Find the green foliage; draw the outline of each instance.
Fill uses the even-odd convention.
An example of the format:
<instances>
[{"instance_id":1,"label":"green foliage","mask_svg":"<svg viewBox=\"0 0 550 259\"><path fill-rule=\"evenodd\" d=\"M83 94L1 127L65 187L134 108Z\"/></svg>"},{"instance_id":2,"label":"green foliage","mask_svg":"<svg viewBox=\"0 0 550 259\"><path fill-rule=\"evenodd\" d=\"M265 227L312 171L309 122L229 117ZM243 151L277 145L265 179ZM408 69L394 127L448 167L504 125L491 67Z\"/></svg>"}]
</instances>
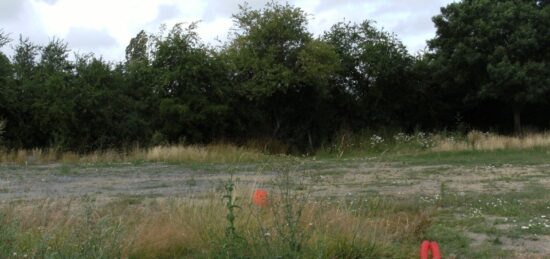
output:
<instances>
[{"instance_id":1,"label":"green foliage","mask_svg":"<svg viewBox=\"0 0 550 259\"><path fill-rule=\"evenodd\" d=\"M224 67L213 51L201 43L195 31L197 25L193 23L186 28L179 24L175 25L165 38L158 38L155 44L154 57L152 67L159 75L156 81L157 92L160 99L158 120L156 122L160 129L170 142L176 142L182 139L187 139L193 142L210 142L222 133L226 123L225 118L229 109L223 99L226 91Z\"/></svg>"},{"instance_id":2,"label":"green foliage","mask_svg":"<svg viewBox=\"0 0 550 259\"><path fill-rule=\"evenodd\" d=\"M496 100L502 105L511 106L515 114L515 129L520 131L520 112L530 105L544 101L546 96L550 91L550 79L547 72L550 48L548 37L550 33L550 8L546 5L537 1L498 1L494 0L480 1L468 0L451 4L442 9L442 13L433 19L437 29L437 36L429 42L430 48L435 52L434 61L438 74L448 79L443 79L445 87L455 89L461 93L462 97L466 103L476 104L488 99Z\"/></svg>"},{"instance_id":3,"label":"green foliage","mask_svg":"<svg viewBox=\"0 0 550 259\"><path fill-rule=\"evenodd\" d=\"M225 185L225 194L223 198L227 212L226 218L227 222L227 226L225 230L225 239L226 241L223 245L223 250L226 251L226 258L238 258L238 250L242 249L245 240L238 234L235 226L236 214L236 210L242 208L235 204L234 193L235 185L232 176Z\"/></svg>"},{"instance_id":4,"label":"green foliage","mask_svg":"<svg viewBox=\"0 0 550 259\"><path fill-rule=\"evenodd\" d=\"M99 149L127 149L131 147L181 143L204 144L216 142L249 143L262 140L272 143L282 143L286 152L314 153L319 148L339 141L340 132L359 134L393 127L404 133L453 129L464 131L475 129L505 131L513 127L502 114L514 114L515 129L521 129L521 120L535 129L549 128L550 120L539 111L549 109L550 79L548 75L550 11L547 1L527 1L467 0L447 5L433 20L437 29L437 36L429 42L430 50L413 57L395 34L377 28L372 20L358 23L339 22L317 38L308 29L309 15L297 7L272 1L260 9L252 9L245 3L233 17L234 25L226 43L218 48L205 44L197 35L198 23L178 24L168 30L163 26L156 35L141 31L127 44L124 61L118 63L108 62L91 54L69 56L68 44L55 37L43 47L20 35L11 58L0 52L0 118L6 121L3 144L9 149L53 147L57 149L84 152ZM0 30L0 47L10 42L9 35ZM384 144L371 148L383 152Z\"/></svg>"},{"instance_id":5,"label":"green foliage","mask_svg":"<svg viewBox=\"0 0 550 259\"><path fill-rule=\"evenodd\" d=\"M338 55L330 45L320 40L315 40L307 30L307 16L300 8L271 2L263 10L252 10L242 5L240 12L233 16L236 25L234 38L224 52L229 64L233 82L241 105L247 109L238 115L250 131L252 125L261 125L251 135L271 135L275 138L284 139L303 150L310 149L319 144L319 141L333 130L334 124L327 123L335 116L330 102L330 94L333 88L332 79L339 68ZM249 113L253 109L258 113Z\"/></svg>"},{"instance_id":6,"label":"green foliage","mask_svg":"<svg viewBox=\"0 0 550 259\"><path fill-rule=\"evenodd\" d=\"M343 68L338 75L336 82L343 98L342 105L348 105L346 113L351 114L348 118L347 124L354 124L359 128L363 128L373 123L389 126L393 124L400 127L411 127L402 121L407 121L405 116L410 114L411 100L416 94L415 86L411 80L411 67L414 61L402 43L392 34L376 29L371 21L367 20L359 24L341 22L335 25L322 37L335 48L341 59Z\"/></svg>"}]
</instances>

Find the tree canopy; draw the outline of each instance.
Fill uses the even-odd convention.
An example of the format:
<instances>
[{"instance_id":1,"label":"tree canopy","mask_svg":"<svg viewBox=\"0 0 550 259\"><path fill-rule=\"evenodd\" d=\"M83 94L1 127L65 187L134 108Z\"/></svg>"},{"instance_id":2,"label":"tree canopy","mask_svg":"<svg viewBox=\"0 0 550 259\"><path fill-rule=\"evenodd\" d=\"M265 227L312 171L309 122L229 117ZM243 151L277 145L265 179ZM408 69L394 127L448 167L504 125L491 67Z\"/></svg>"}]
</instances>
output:
<instances>
[{"instance_id":1,"label":"tree canopy","mask_svg":"<svg viewBox=\"0 0 550 259\"><path fill-rule=\"evenodd\" d=\"M542 111L550 110L550 6L547 1L529 1L463 0L443 7L440 14L433 18L437 31L426 51L413 56L395 34L377 28L376 22L366 19L361 23L338 22L319 36L308 31L309 15L294 5L271 2L261 9L253 9L244 4L233 17L234 25L227 42L217 48L204 43L197 33L198 23L179 24L154 34L142 31L129 41L123 61L109 62L92 54L72 55L67 43L55 37L45 45L36 45L22 35L15 42L0 29L0 48L11 42L15 53L10 57L0 52L0 136L6 149L52 147L83 152L99 149L178 143L208 143L222 141L241 143L256 139L267 139L284 143L299 152L307 152L332 141L340 131L356 132L389 128L400 131L490 129L506 132L519 131L524 125L540 129L549 129L550 120Z\"/></svg>"},{"instance_id":2,"label":"tree canopy","mask_svg":"<svg viewBox=\"0 0 550 259\"><path fill-rule=\"evenodd\" d=\"M548 101L547 94L550 90L549 73L550 69L548 65L550 49L550 9L544 1L528 1L467 0L451 4L441 9L442 13L433 19L437 32L436 37L429 42L430 47L436 54L435 59L443 75L448 78L444 82L448 87L461 88L465 103L481 102L487 99L492 99L512 109L514 114L514 124L516 132L521 129L520 118L521 111L530 105Z\"/></svg>"}]
</instances>

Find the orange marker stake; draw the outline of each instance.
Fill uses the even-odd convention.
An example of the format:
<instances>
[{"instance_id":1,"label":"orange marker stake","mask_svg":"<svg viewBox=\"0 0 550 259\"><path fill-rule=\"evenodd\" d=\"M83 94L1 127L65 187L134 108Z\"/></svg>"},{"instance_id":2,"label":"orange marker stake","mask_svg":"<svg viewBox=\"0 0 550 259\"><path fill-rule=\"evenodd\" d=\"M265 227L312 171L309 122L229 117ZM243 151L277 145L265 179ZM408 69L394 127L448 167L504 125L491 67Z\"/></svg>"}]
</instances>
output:
<instances>
[{"instance_id":1,"label":"orange marker stake","mask_svg":"<svg viewBox=\"0 0 550 259\"><path fill-rule=\"evenodd\" d=\"M435 259L441 259L441 255L440 252L439 247L436 241L432 241L431 243L430 241L430 247L432 254L432 258Z\"/></svg>"},{"instance_id":2,"label":"orange marker stake","mask_svg":"<svg viewBox=\"0 0 550 259\"><path fill-rule=\"evenodd\" d=\"M268 194L266 190L262 189L256 189L253 194L253 203L257 206L263 208L267 206L268 202L267 197L268 199Z\"/></svg>"},{"instance_id":3,"label":"orange marker stake","mask_svg":"<svg viewBox=\"0 0 550 259\"><path fill-rule=\"evenodd\" d=\"M421 244L420 251L420 259L429 259L430 250L433 259L441 259L441 256L439 248L437 242L433 241L424 240Z\"/></svg>"},{"instance_id":4,"label":"orange marker stake","mask_svg":"<svg viewBox=\"0 0 550 259\"><path fill-rule=\"evenodd\" d=\"M426 240L425 240L421 243L420 250L420 259L428 259L429 254L430 242Z\"/></svg>"}]
</instances>

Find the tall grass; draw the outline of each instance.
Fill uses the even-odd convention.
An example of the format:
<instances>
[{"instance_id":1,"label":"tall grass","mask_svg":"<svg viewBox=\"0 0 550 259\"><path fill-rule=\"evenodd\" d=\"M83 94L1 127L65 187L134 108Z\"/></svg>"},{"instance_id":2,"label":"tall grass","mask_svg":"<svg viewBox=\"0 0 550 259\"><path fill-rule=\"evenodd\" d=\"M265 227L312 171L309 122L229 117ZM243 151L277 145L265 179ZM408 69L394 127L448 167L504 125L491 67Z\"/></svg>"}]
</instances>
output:
<instances>
[{"instance_id":1,"label":"tall grass","mask_svg":"<svg viewBox=\"0 0 550 259\"><path fill-rule=\"evenodd\" d=\"M477 131L473 131L461 138L445 137L440 135L436 136L436 144L432 150L437 151L461 151L472 150L487 151L507 149L526 149L542 147L550 147L550 132L536 133L531 133L521 136L509 136L489 133L485 133Z\"/></svg>"},{"instance_id":2,"label":"tall grass","mask_svg":"<svg viewBox=\"0 0 550 259\"><path fill-rule=\"evenodd\" d=\"M227 210L219 192L204 200L193 200L169 198L141 199L120 198L106 202L88 199L48 200L4 204L0 205L0 258L184 258L275 258L279 257L322 258L410 257L416 255L416 244L420 235L429 224L430 215L415 209L403 209L389 201L381 199L366 200L359 197L346 200L309 200L300 204L293 200L285 200L285 195L273 194L269 208L258 208L249 202L252 189L238 187L232 193L231 198L236 205L234 213L234 237L227 235ZM297 210L285 211L288 206L300 207L299 214ZM287 226L288 222L295 223L293 227Z\"/></svg>"},{"instance_id":3,"label":"tall grass","mask_svg":"<svg viewBox=\"0 0 550 259\"><path fill-rule=\"evenodd\" d=\"M0 163L34 164L51 163L101 163L144 162L191 163L228 163L272 161L278 159L279 155L273 155L273 152L288 152L289 147L271 140L261 141L257 140L248 142L245 146L239 146L228 144L158 146L149 148L136 148L122 151L112 150L99 151L82 154L71 152L64 152L54 149L8 150L0 150ZM508 149L525 149L545 147L550 147L550 132L531 133L520 136L510 136L472 131L465 135L457 133L430 133L418 132L411 134L397 133L391 132L365 132L360 134L344 133L338 135L332 144L323 146L314 153L318 156L335 157L388 154L396 153L405 154L420 152L475 151L490 151Z\"/></svg>"},{"instance_id":4,"label":"tall grass","mask_svg":"<svg viewBox=\"0 0 550 259\"><path fill-rule=\"evenodd\" d=\"M550 133L546 132L540 133L530 133L519 136L511 136L486 132L472 131L466 134L441 132L439 133L430 133L418 132L410 134L403 133L387 132L365 132L358 134L342 133L337 136L331 145L322 147L317 153L320 156L326 155L339 157L348 156L355 156L369 154L376 155L390 153L408 154L420 152L438 152L461 151L491 151L509 149L528 149L544 147L550 147Z\"/></svg>"},{"instance_id":5,"label":"tall grass","mask_svg":"<svg viewBox=\"0 0 550 259\"><path fill-rule=\"evenodd\" d=\"M6 163L29 164L54 163L105 163L128 162L138 161L153 162L186 163L221 163L252 162L263 161L269 157L258 150L227 144L212 144L207 146L190 145L186 146L182 145L162 146L158 146L150 148L136 148L124 151L110 150L91 152L93 153L80 154L73 152L62 152L55 149L40 149L22 150L0 151L0 163Z\"/></svg>"}]
</instances>

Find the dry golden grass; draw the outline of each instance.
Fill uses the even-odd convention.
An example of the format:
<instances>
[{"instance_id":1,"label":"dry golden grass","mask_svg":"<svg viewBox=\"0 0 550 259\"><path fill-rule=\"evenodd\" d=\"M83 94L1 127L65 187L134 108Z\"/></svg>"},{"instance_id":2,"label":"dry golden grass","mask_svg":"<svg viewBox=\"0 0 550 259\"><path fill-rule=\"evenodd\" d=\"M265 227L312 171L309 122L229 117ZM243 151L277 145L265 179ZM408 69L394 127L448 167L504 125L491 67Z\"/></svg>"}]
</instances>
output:
<instances>
[{"instance_id":1,"label":"dry golden grass","mask_svg":"<svg viewBox=\"0 0 550 259\"><path fill-rule=\"evenodd\" d=\"M550 147L550 133L547 132L543 133L531 133L520 136L508 136L489 133L485 133L477 131L469 132L464 139L459 140L448 138L436 137L436 146L431 150L438 151L454 151L477 150L486 150L488 151L504 149L526 149L540 147Z\"/></svg>"},{"instance_id":2,"label":"dry golden grass","mask_svg":"<svg viewBox=\"0 0 550 259\"><path fill-rule=\"evenodd\" d=\"M257 151L232 145L222 144L214 144L216 145L198 146L184 146L180 145L176 146L160 146L145 150L143 154L144 160L158 162L219 162L223 163L242 162L251 162L258 161L265 158L266 156Z\"/></svg>"},{"instance_id":3,"label":"dry golden grass","mask_svg":"<svg viewBox=\"0 0 550 259\"><path fill-rule=\"evenodd\" d=\"M168 198L143 199L133 203L123 199L106 202L75 200L48 200L0 206L0 221L5 226L17 222L19 226L13 243L20 253L25 252L31 257L40 255L44 246L49 252L68 255L88 253L86 249L95 249L100 247L126 258L217 257L227 244L225 232L227 226L226 215L227 211L218 195L214 195L209 198L193 200ZM311 201L303 204L293 200L294 209L302 206L297 231L305 234L302 245L304 253L321 251L325 255L333 258L349 255L351 246L366 247L370 244L375 244L378 248L416 238L425 228L429 215L425 213L407 211L393 212L391 207L383 207L388 210L370 211L366 209L357 214L358 207ZM253 256L269 255L273 253L283 254L285 249L285 205L280 198L275 197L271 206L263 209L257 208L248 202L251 190L237 190L237 202L241 207L236 214L236 230L246 244L239 252ZM90 240L97 243L89 245Z\"/></svg>"},{"instance_id":4,"label":"dry golden grass","mask_svg":"<svg viewBox=\"0 0 550 259\"><path fill-rule=\"evenodd\" d=\"M138 161L159 162L182 163L220 163L253 162L260 161L269 157L254 149L234 146L229 144L211 144L213 145L199 146L195 145L191 146L176 145L170 146L158 146L150 148L135 148L131 150L123 152L112 150L100 151L84 154L79 154L72 152L60 152L54 149L39 149L8 151L0 151L0 163L34 164L53 163L112 163Z\"/></svg>"},{"instance_id":5,"label":"dry golden grass","mask_svg":"<svg viewBox=\"0 0 550 259\"><path fill-rule=\"evenodd\" d=\"M267 161L276 157L268 154L275 150L287 152L289 148L278 142L258 141L252 141L244 147L227 144L212 144L203 146L195 145L186 145L158 146L150 148L136 148L122 152L114 150L99 151L83 154L72 152L60 152L54 149L40 149L4 151L0 150L0 163L15 163L23 165L32 164L63 163L114 163L140 161L153 162L184 163L226 163ZM531 133L520 136L510 136L472 131L465 136L453 138L440 135L430 135L426 141L434 144L430 150L438 152L447 151L486 150L488 151L504 149L526 149L540 147L550 147L550 132L540 133ZM394 145L399 146L400 142Z\"/></svg>"}]
</instances>

